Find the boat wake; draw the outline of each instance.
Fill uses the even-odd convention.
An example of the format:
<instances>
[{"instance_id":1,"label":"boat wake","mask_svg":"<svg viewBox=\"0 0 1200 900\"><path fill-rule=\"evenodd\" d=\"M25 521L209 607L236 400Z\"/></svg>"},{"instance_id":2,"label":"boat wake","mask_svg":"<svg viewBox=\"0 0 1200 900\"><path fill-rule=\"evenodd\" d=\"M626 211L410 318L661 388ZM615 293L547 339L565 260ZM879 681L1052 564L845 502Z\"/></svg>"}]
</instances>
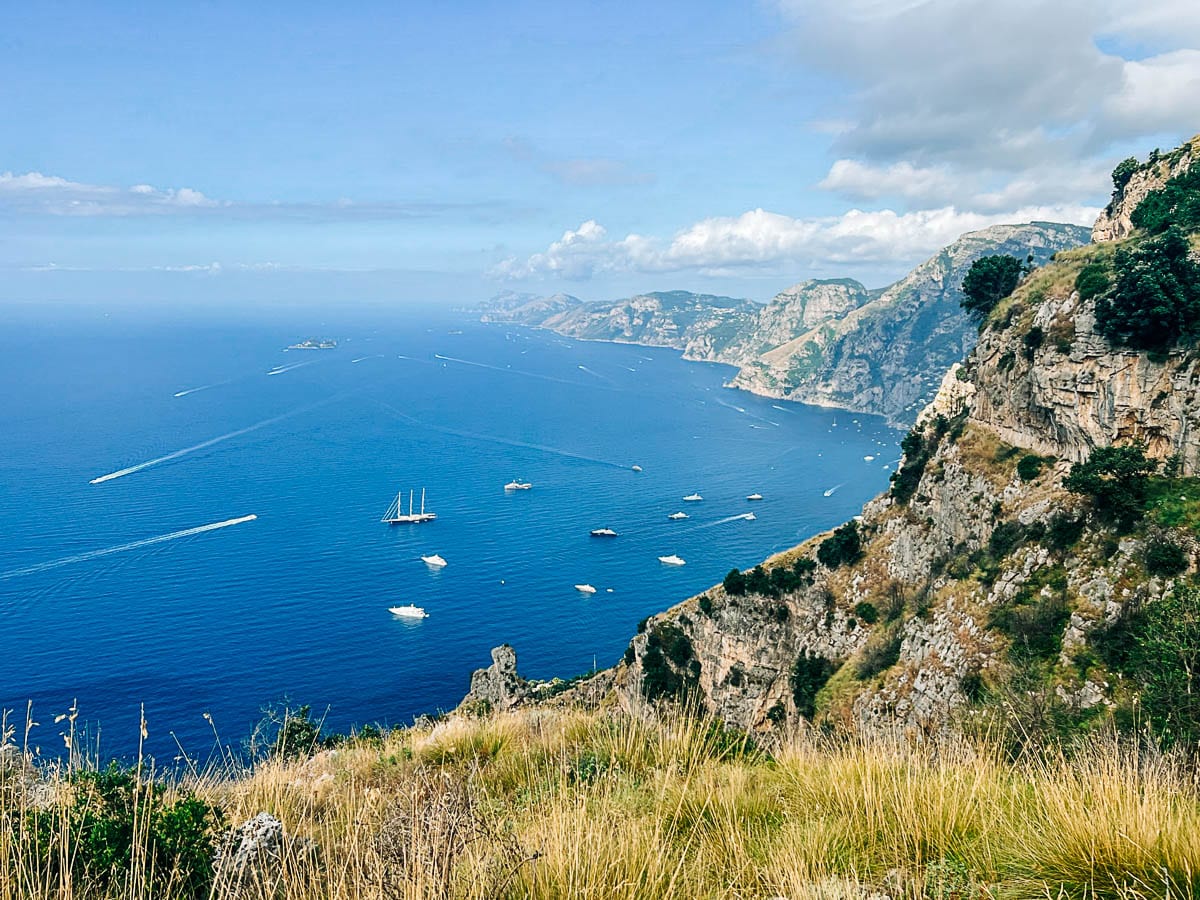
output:
<instances>
[{"instance_id":1,"label":"boat wake","mask_svg":"<svg viewBox=\"0 0 1200 900\"><path fill-rule=\"evenodd\" d=\"M694 526L691 530L700 530L726 524L740 520L747 520L749 516L754 515L751 513L739 513L741 514L732 515L719 520Z\"/></svg>"},{"instance_id":2,"label":"boat wake","mask_svg":"<svg viewBox=\"0 0 1200 900\"><path fill-rule=\"evenodd\" d=\"M506 446L537 451L627 471L628 465L572 452L558 448L509 439L493 435L486 435L438 425L422 421L403 412L383 401L375 400L379 405L398 418L419 427L463 438Z\"/></svg>"},{"instance_id":3,"label":"boat wake","mask_svg":"<svg viewBox=\"0 0 1200 900\"><path fill-rule=\"evenodd\" d=\"M233 379L229 379L224 381L197 387L183 390L174 393L172 397L179 398L192 394L225 385L230 384Z\"/></svg>"},{"instance_id":4,"label":"boat wake","mask_svg":"<svg viewBox=\"0 0 1200 900\"><path fill-rule=\"evenodd\" d=\"M582 371L606 382L612 383L612 379L597 372L583 365L578 365L577 368Z\"/></svg>"},{"instance_id":5,"label":"boat wake","mask_svg":"<svg viewBox=\"0 0 1200 900\"><path fill-rule=\"evenodd\" d=\"M72 564L83 562L117 553L134 550L203 533L222 529L258 519L256 514L226 520L127 543L115 546L57 559L21 568L0 572L0 581L41 572Z\"/></svg>"},{"instance_id":6,"label":"boat wake","mask_svg":"<svg viewBox=\"0 0 1200 900\"><path fill-rule=\"evenodd\" d=\"M262 421L243 428L207 440L202 442L144 462L91 479L89 483L93 485L105 483L181 457L263 428L330 402L335 398L331 398Z\"/></svg>"},{"instance_id":7,"label":"boat wake","mask_svg":"<svg viewBox=\"0 0 1200 900\"><path fill-rule=\"evenodd\" d=\"M583 386L582 382L565 379L533 372L458 358L434 353L434 358L446 362L450 362L512 374L557 383L578 386Z\"/></svg>"},{"instance_id":8,"label":"boat wake","mask_svg":"<svg viewBox=\"0 0 1200 900\"><path fill-rule=\"evenodd\" d=\"M840 483L822 492L824 497L828 497L832 496L838 489L844 485L844 483Z\"/></svg>"},{"instance_id":9,"label":"boat wake","mask_svg":"<svg viewBox=\"0 0 1200 900\"><path fill-rule=\"evenodd\" d=\"M314 364L317 360L309 360L307 361L285 366L276 367L266 373L269 376L278 375L302 367Z\"/></svg>"},{"instance_id":10,"label":"boat wake","mask_svg":"<svg viewBox=\"0 0 1200 900\"><path fill-rule=\"evenodd\" d=\"M382 358L384 354L372 354L354 359L350 360L352 364L356 364L369 359L378 358Z\"/></svg>"}]
</instances>

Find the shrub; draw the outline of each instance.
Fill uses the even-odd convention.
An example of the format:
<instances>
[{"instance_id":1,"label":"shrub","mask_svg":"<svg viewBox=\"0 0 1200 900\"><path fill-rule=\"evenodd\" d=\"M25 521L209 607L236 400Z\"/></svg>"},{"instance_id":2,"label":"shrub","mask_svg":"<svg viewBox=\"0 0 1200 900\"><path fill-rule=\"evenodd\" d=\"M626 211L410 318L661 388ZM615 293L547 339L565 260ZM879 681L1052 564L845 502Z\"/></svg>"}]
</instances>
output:
<instances>
[{"instance_id":1,"label":"shrub","mask_svg":"<svg viewBox=\"0 0 1200 900\"><path fill-rule=\"evenodd\" d=\"M723 581L723 587L726 592L731 595L743 595L746 591L746 578L740 570L733 568L725 577Z\"/></svg>"},{"instance_id":2,"label":"shrub","mask_svg":"<svg viewBox=\"0 0 1200 900\"><path fill-rule=\"evenodd\" d=\"M1020 259L1007 255L983 256L974 261L962 283L961 289L964 296L960 302L962 307L977 318L983 319L997 306L1000 301L1012 293L1026 269Z\"/></svg>"},{"instance_id":3,"label":"shrub","mask_svg":"<svg viewBox=\"0 0 1200 900\"><path fill-rule=\"evenodd\" d=\"M726 592L732 595L756 594L777 599L782 594L795 591L811 583L813 574L816 568L816 561L806 557L800 557L793 562L791 566L778 566L768 571L761 564L744 573L736 569L730 571L722 582Z\"/></svg>"},{"instance_id":4,"label":"shrub","mask_svg":"<svg viewBox=\"0 0 1200 900\"><path fill-rule=\"evenodd\" d=\"M903 638L901 629L893 628L888 631L880 632L872 636L863 647L862 654L853 672L859 680L866 680L895 665L899 661Z\"/></svg>"},{"instance_id":5,"label":"shrub","mask_svg":"<svg viewBox=\"0 0 1200 900\"><path fill-rule=\"evenodd\" d=\"M862 544L857 522L852 520L834 530L832 535L820 544L817 551L817 557L820 563L833 570L843 564L854 564L862 555Z\"/></svg>"},{"instance_id":6,"label":"shrub","mask_svg":"<svg viewBox=\"0 0 1200 900\"><path fill-rule=\"evenodd\" d=\"M1104 293L1110 287L1110 272L1108 264L1103 259L1096 259L1085 264L1078 274L1075 281L1075 287L1082 301L1089 301Z\"/></svg>"},{"instance_id":7,"label":"shrub","mask_svg":"<svg viewBox=\"0 0 1200 900\"><path fill-rule=\"evenodd\" d=\"M823 656L811 655L805 650L797 658L792 667L791 682L794 703L799 714L807 719L812 720L815 714L815 703L816 695L837 670L838 666Z\"/></svg>"},{"instance_id":8,"label":"shrub","mask_svg":"<svg viewBox=\"0 0 1200 900\"><path fill-rule=\"evenodd\" d=\"M989 625L1012 638L1010 654L1015 662L1024 663L1052 658L1061 650L1063 633L1070 616L1070 609L1061 593L1055 593L1050 596L1040 596L1032 602L1001 606L994 609L989 617Z\"/></svg>"},{"instance_id":9,"label":"shrub","mask_svg":"<svg viewBox=\"0 0 1200 900\"><path fill-rule=\"evenodd\" d=\"M1022 543L1025 538L1025 529L1018 520L1009 520L1000 523L994 528L989 538L987 550L989 555L993 560L998 561L1006 556Z\"/></svg>"},{"instance_id":10,"label":"shrub","mask_svg":"<svg viewBox=\"0 0 1200 900\"><path fill-rule=\"evenodd\" d=\"M1050 518L1046 527L1045 542L1050 549L1058 551L1065 551L1074 546L1082 535L1085 521L1072 515L1059 512Z\"/></svg>"},{"instance_id":11,"label":"shrub","mask_svg":"<svg viewBox=\"0 0 1200 900\"><path fill-rule=\"evenodd\" d=\"M1026 454L1018 461L1017 468L1017 473L1021 480L1027 482L1034 480L1039 474L1045 461L1043 458L1035 454Z\"/></svg>"},{"instance_id":12,"label":"shrub","mask_svg":"<svg viewBox=\"0 0 1200 900\"><path fill-rule=\"evenodd\" d=\"M875 624L879 618L879 613L875 605L867 601L863 601L856 604L854 608L855 615L866 624L871 625Z\"/></svg>"},{"instance_id":13,"label":"shrub","mask_svg":"<svg viewBox=\"0 0 1200 900\"><path fill-rule=\"evenodd\" d=\"M907 504L915 493L928 462L938 447L940 440L950 429L950 424L943 415L934 419L934 426L931 435L928 429L916 425L901 441L903 461L898 471L892 474L890 493L900 504Z\"/></svg>"},{"instance_id":14,"label":"shrub","mask_svg":"<svg viewBox=\"0 0 1200 900\"><path fill-rule=\"evenodd\" d=\"M1148 574L1168 577L1180 574L1188 568L1189 560L1187 553L1180 545L1163 533L1155 533L1147 539L1144 552L1144 561Z\"/></svg>"},{"instance_id":15,"label":"shrub","mask_svg":"<svg viewBox=\"0 0 1200 900\"><path fill-rule=\"evenodd\" d=\"M1074 464L1063 484L1069 491L1089 497L1095 514L1100 518L1115 525L1119 530L1127 531L1144 515L1149 477L1157 467L1156 462L1146 459L1142 445L1135 444L1126 446L1111 446L1096 448L1087 461Z\"/></svg>"},{"instance_id":16,"label":"shrub","mask_svg":"<svg viewBox=\"0 0 1200 900\"><path fill-rule=\"evenodd\" d=\"M702 594L698 601L699 610L706 616L711 616L713 611L713 605L711 597L707 594Z\"/></svg>"},{"instance_id":17,"label":"shrub","mask_svg":"<svg viewBox=\"0 0 1200 900\"><path fill-rule=\"evenodd\" d=\"M1181 341L1194 340L1200 327L1200 265L1190 259L1188 239L1178 228L1172 227L1132 249L1121 247L1114 255L1115 277L1111 288L1096 300L1096 322L1098 330L1114 345L1163 352Z\"/></svg>"},{"instance_id":18,"label":"shrub","mask_svg":"<svg viewBox=\"0 0 1200 900\"><path fill-rule=\"evenodd\" d=\"M31 811L27 837L33 844L26 849L40 858L42 867L82 883L96 885L115 896L122 893L132 865L149 874L148 894L198 900L209 897L212 887L215 840L226 824L221 809L208 804L189 791L168 802L165 785L143 781L137 772L112 763L106 769L77 771L70 779L71 798L64 822L59 812L51 808ZM62 826L69 829L71 856L65 859L53 851Z\"/></svg>"},{"instance_id":19,"label":"shrub","mask_svg":"<svg viewBox=\"0 0 1200 900\"><path fill-rule=\"evenodd\" d=\"M1023 354L1026 360L1031 361L1034 359L1036 352L1042 345L1046 335L1040 326L1034 325L1030 329L1025 335L1022 340L1023 348Z\"/></svg>"},{"instance_id":20,"label":"shrub","mask_svg":"<svg viewBox=\"0 0 1200 900\"><path fill-rule=\"evenodd\" d=\"M1193 231L1200 227L1200 168L1194 165L1189 170L1172 178L1160 189L1149 192L1131 215L1131 221L1137 227L1153 233L1160 233L1172 227L1177 227L1187 231Z\"/></svg>"},{"instance_id":21,"label":"shrub","mask_svg":"<svg viewBox=\"0 0 1200 900\"><path fill-rule=\"evenodd\" d=\"M659 623L650 630L641 662L643 671L642 688L643 695L650 700L670 698L685 700L696 687L699 673L699 662L694 657L691 641L683 631L673 624ZM668 659L674 666L668 665Z\"/></svg>"},{"instance_id":22,"label":"shrub","mask_svg":"<svg viewBox=\"0 0 1200 900\"><path fill-rule=\"evenodd\" d=\"M1112 173L1112 180L1114 188L1113 193L1114 197L1123 190L1129 181L1139 168L1140 164L1136 158L1130 157L1117 164Z\"/></svg>"}]
</instances>

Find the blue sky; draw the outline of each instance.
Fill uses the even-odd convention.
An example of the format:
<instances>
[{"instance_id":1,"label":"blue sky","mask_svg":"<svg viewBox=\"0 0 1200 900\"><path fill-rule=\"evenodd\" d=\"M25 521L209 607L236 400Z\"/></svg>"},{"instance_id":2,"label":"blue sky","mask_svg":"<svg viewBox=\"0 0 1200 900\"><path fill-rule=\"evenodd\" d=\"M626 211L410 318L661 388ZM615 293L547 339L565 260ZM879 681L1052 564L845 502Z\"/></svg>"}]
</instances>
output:
<instances>
[{"instance_id":1,"label":"blue sky","mask_svg":"<svg viewBox=\"0 0 1200 900\"><path fill-rule=\"evenodd\" d=\"M1200 14L1191 2L1150 2L1131 12L1104 0L990 3L979 0L781 0L769 3L653 3L638 11L618 3L295 4L34 4L8 9L0 33L0 301L276 302L288 299L469 302L504 289L602 298L638 290L689 288L765 298L803 277L851 275L875 285L891 280L966 229L1033 218L1088 222L1107 198L1107 171L1122 156L1172 144L1200 129Z\"/></svg>"}]
</instances>

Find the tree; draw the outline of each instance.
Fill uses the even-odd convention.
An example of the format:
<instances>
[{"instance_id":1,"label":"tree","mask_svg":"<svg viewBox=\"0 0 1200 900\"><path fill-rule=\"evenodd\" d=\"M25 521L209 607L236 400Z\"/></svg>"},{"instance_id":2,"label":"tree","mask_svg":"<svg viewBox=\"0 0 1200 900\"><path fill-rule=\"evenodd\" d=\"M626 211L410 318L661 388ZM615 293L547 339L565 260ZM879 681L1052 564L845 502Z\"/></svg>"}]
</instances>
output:
<instances>
[{"instance_id":1,"label":"tree","mask_svg":"<svg viewBox=\"0 0 1200 900\"><path fill-rule=\"evenodd\" d=\"M1121 531L1128 531L1144 514L1149 476L1157 469L1157 462L1146 458L1142 444L1096 448L1087 461L1074 464L1063 484L1068 490L1089 497L1094 511L1100 519L1113 523Z\"/></svg>"},{"instance_id":2,"label":"tree","mask_svg":"<svg viewBox=\"0 0 1200 900\"><path fill-rule=\"evenodd\" d=\"M1112 287L1096 300L1096 321L1098 329L1112 344L1162 352L1184 339L1194 339L1200 326L1200 265L1190 260L1188 239L1181 230L1172 226L1133 249L1119 248L1114 257L1114 277Z\"/></svg>"},{"instance_id":3,"label":"tree","mask_svg":"<svg viewBox=\"0 0 1200 900\"><path fill-rule=\"evenodd\" d=\"M836 568L844 563L853 564L862 556L861 538L858 528L858 524L854 519L834 530L832 535L818 546L817 555L819 562L831 569Z\"/></svg>"},{"instance_id":4,"label":"tree","mask_svg":"<svg viewBox=\"0 0 1200 900\"><path fill-rule=\"evenodd\" d=\"M1027 268L1021 260L1009 255L993 255L979 258L973 262L961 286L964 297L960 302L961 306L974 316L983 319L994 309L999 302L1014 291Z\"/></svg>"},{"instance_id":5,"label":"tree","mask_svg":"<svg viewBox=\"0 0 1200 900\"><path fill-rule=\"evenodd\" d=\"M1112 173L1112 179L1114 187L1114 197L1125 188L1131 178L1136 172L1140 165L1136 158L1130 157L1119 163L1114 169Z\"/></svg>"},{"instance_id":6,"label":"tree","mask_svg":"<svg viewBox=\"0 0 1200 900\"><path fill-rule=\"evenodd\" d=\"M1143 709L1155 731L1168 742L1193 742L1200 738L1200 588L1194 585L1179 587L1168 596L1148 604L1134 616L1129 628L1132 647L1125 670L1141 683Z\"/></svg>"}]
</instances>

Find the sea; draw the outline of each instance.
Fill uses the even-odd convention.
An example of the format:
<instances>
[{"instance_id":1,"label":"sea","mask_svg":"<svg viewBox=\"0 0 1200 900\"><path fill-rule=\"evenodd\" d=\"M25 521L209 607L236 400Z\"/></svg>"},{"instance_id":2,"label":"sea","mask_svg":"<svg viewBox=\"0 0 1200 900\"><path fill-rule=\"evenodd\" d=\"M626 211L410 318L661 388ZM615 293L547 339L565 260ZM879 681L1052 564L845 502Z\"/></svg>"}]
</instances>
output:
<instances>
[{"instance_id":1,"label":"sea","mask_svg":"<svg viewBox=\"0 0 1200 900\"><path fill-rule=\"evenodd\" d=\"M481 323L471 313L402 308L242 317L163 315L95 308L14 315L0 334L0 699L13 740L60 753L73 709L78 740L100 758L130 758L140 747L160 760L206 760L222 748L239 749L269 710L308 704L327 731L409 724L415 716L453 709L494 646L509 642L528 678L567 677L617 663L641 620L858 513L864 502L885 488L899 456L899 433L879 418L767 399L726 388L730 367L687 361L670 349L567 339L549 331ZM380 521L392 500L411 491L438 517L432 523L391 526ZM425 619L398 619L388 607L412 603L428 611ZM334 350L285 349L307 338L337 340ZM420 561L435 552L448 562L438 570ZM609 540L588 535L603 526L620 533ZM513 479L531 483L530 490L505 491ZM674 554L687 564L665 566L658 557Z\"/></svg>"}]
</instances>

